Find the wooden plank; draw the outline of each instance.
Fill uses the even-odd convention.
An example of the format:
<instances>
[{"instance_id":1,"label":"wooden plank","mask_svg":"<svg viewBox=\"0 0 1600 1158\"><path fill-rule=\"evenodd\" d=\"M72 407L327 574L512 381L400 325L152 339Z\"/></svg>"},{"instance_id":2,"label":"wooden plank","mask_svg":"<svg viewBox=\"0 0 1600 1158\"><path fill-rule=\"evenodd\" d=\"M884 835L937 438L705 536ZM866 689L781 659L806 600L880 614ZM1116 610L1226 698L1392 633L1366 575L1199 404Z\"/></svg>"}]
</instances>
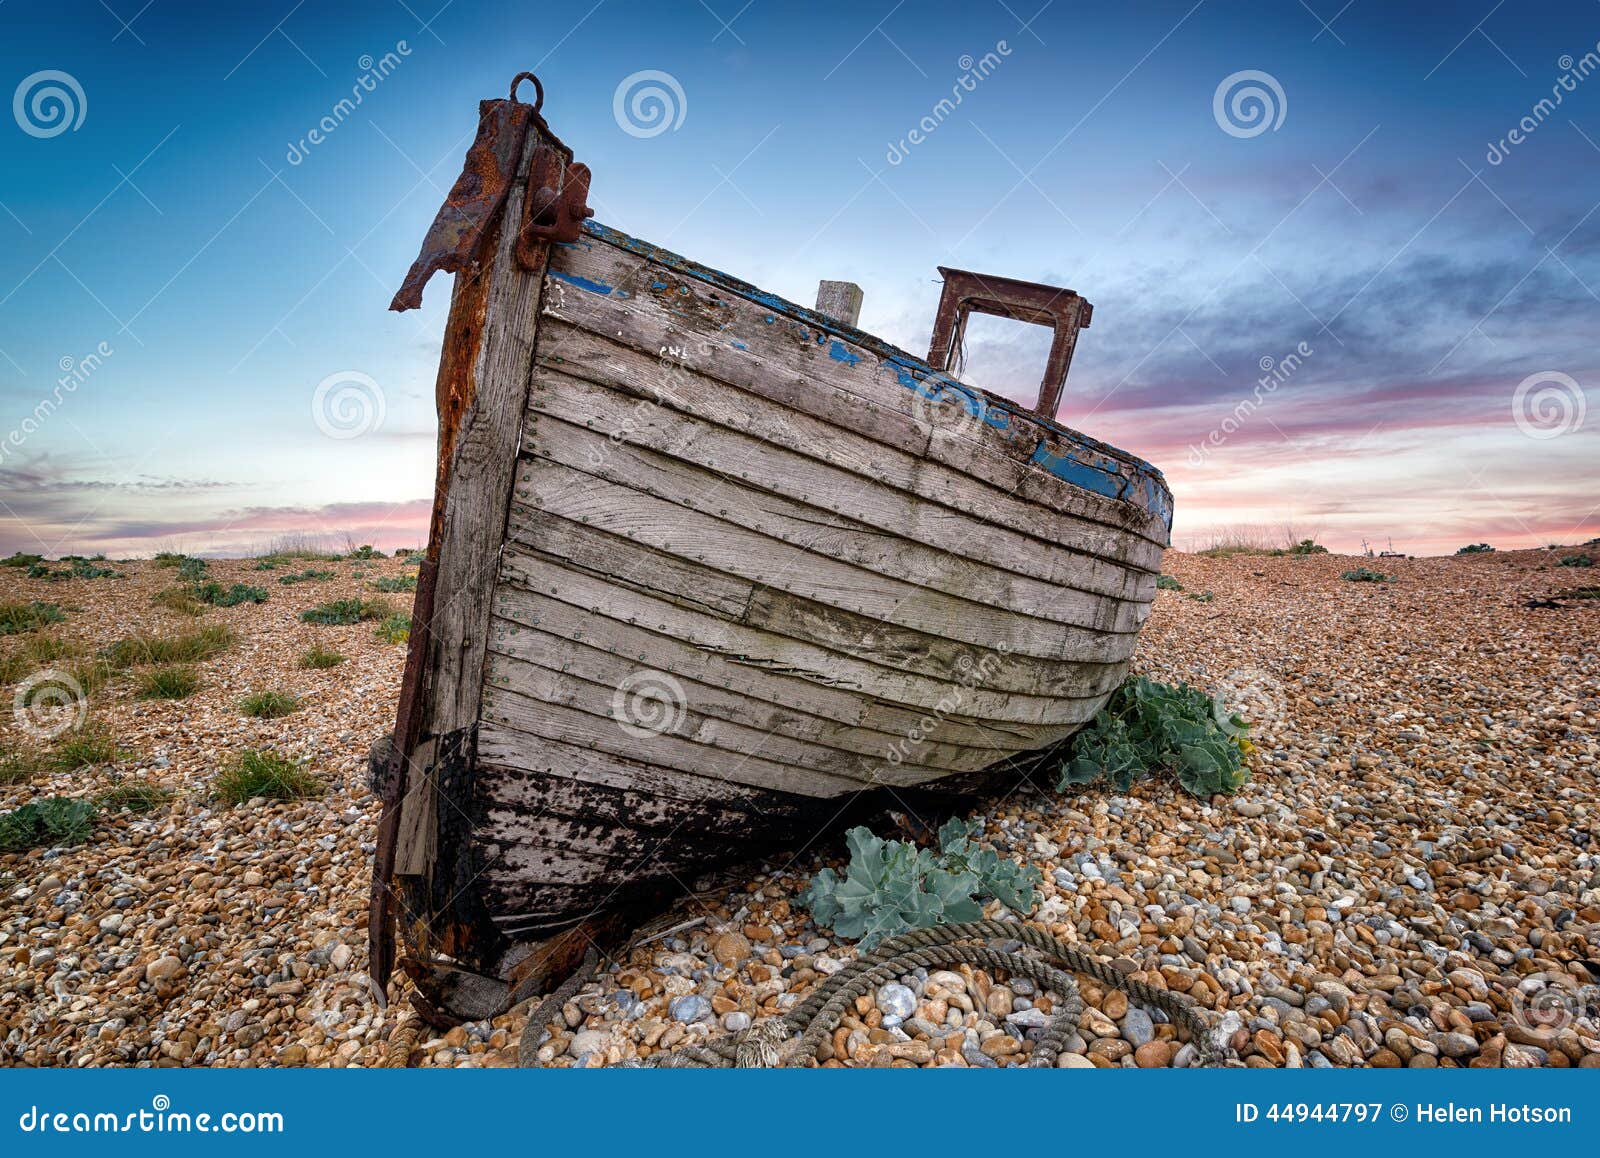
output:
<instances>
[{"instance_id":1,"label":"wooden plank","mask_svg":"<svg viewBox=\"0 0 1600 1158\"><path fill-rule=\"evenodd\" d=\"M582 426L550 415L536 404L537 432L529 437L533 456L690 508L714 511L718 518L897 582L903 581L963 599L977 598L996 607L1063 624L1117 633L1135 633L1148 615L1148 590L1141 599L1117 599L1041 580L966 557L901 535L893 526L871 525L779 493L785 480L770 477L773 466L766 447L752 443L750 457L731 461L721 457L716 471L629 440L616 441L594 426L606 420L597 414ZM572 491L586 488L581 478L534 488L524 467L515 483L518 496L543 509L557 511ZM1139 572L1136 583L1153 589L1153 580ZM725 481L730 474L738 476L738 487Z\"/></svg>"},{"instance_id":2,"label":"wooden plank","mask_svg":"<svg viewBox=\"0 0 1600 1158\"><path fill-rule=\"evenodd\" d=\"M668 670L651 657L651 667L540 633L526 632L510 637L526 650L526 656L502 654L511 648L497 648L490 661L490 683L497 688L609 718L616 689L642 669L670 674L683 692L687 714L738 726L736 732L706 726L712 742L739 752L749 751L733 743L748 728L761 755L814 769L858 776L863 768L886 763L898 753L902 737L866 731L747 696L741 692L697 683ZM989 746L977 749L925 743L899 756L908 774L921 773L931 780L950 770L975 771L1006 756Z\"/></svg>"},{"instance_id":3,"label":"wooden plank","mask_svg":"<svg viewBox=\"0 0 1600 1158\"><path fill-rule=\"evenodd\" d=\"M551 597L536 601L536 628L497 618L491 630L491 650L528 657L518 636L531 632L543 633L642 663L648 659L680 677L716 687L731 689L767 702L787 704L800 711L895 738L925 730L924 713L834 687L743 663L672 636L652 631L648 627L598 615ZM971 720L956 711L943 714L936 729L929 733L934 741L959 747L1024 748L1037 736L1028 726ZM546 644L536 641L527 645L526 652Z\"/></svg>"},{"instance_id":4,"label":"wooden plank","mask_svg":"<svg viewBox=\"0 0 1600 1158\"><path fill-rule=\"evenodd\" d=\"M838 641L843 650L868 649L876 643L869 624L881 622L984 650L1001 650L1010 656L1092 663L1119 663L1131 654L1135 640L1133 633L1112 633L1031 617L1023 611L991 606L881 575L766 535L708 513L588 475L575 482L572 469L543 459L518 466L518 490L536 494L543 510L674 556L680 566L697 564L713 578L730 575L747 580L759 589L780 591L864 618L870 634ZM508 534L515 542L537 542L525 531L521 505L512 512ZM716 508L721 497L700 491L701 498Z\"/></svg>"},{"instance_id":5,"label":"wooden plank","mask_svg":"<svg viewBox=\"0 0 1600 1158\"><path fill-rule=\"evenodd\" d=\"M596 382L580 376L569 361L563 369L536 366L530 402L537 418L528 425L524 451L540 451L539 423L548 415L607 436L612 452L598 460L601 467L620 457L625 448L640 447L717 472L756 493L765 492L869 526L892 527L906 537L963 558L1088 593L1139 602L1151 599L1161 552L1136 536L1073 517L1055 515L1052 539L1041 538L1038 523L1010 524L991 510L976 515L960 505L972 506L964 492L948 503L928 498L927 467L908 467L905 488L862 474L879 464L861 467L823 442L807 449L790 449L777 442L761 424L749 419L740 422L748 431L714 420L701 402L640 407L638 393L653 387L622 382ZM625 349L613 365L632 355ZM643 379L648 364L637 368Z\"/></svg>"},{"instance_id":6,"label":"wooden plank","mask_svg":"<svg viewBox=\"0 0 1600 1158\"><path fill-rule=\"evenodd\" d=\"M603 314L588 313L595 331L626 342L652 356L665 347L686 351L695 368L737 385L741 371L764 394L766 377L802 375L812 382L839 385L867 405L898 412L915 424L915 411L934 416L912 388L917 372L903 360L887 361L865 345L829 333L773 309L653 265L641 274L641 257L588 237L554 257L553 276L563 284L546 299L545 310L555 318L598 301ZM991 483L997 490L1038 504L1045 515L1067 508L1120 529L1138 532L1159 548L1168 542L1165 518L1090 488L1102 483L1088 471L1074 472L1076 485L1033 462L1045 431L1031 417L1002 407L985 412L986 421L923 422L948 434L928 447L928 455L953 454L962 470ZM1059 455L1076 455L1085 467L1111 469L1125 494L1140 472L1132 456L1076 435L1082 448L1049 435L1045 447ZM641 289L620 291L623 281ZM787 403L803 410L804 399Z\"/></svg>"},{"instance_id":7,"label":"wooden plank","mask_svg":"<svg viewBox=\"0 0 1600 1158\"><path fill-rule=\"evenodd\" d=\"M558 561L543 559L512 544L505 551L502 582L496 594L495 614L517 622L537 627L543 597L552 597L596 614L644 626L730 658L733 662L777 671L828 686L847 689L922 712L934 710L951 692L962 696L968 718L1052 727L1076 719L1076 701L1002 693L986 688L964 688L959 682L922 672L894 670L861 658L698 612L641 592L620 588L602 578L567 569Z\"/></svg>"}]
</instances>

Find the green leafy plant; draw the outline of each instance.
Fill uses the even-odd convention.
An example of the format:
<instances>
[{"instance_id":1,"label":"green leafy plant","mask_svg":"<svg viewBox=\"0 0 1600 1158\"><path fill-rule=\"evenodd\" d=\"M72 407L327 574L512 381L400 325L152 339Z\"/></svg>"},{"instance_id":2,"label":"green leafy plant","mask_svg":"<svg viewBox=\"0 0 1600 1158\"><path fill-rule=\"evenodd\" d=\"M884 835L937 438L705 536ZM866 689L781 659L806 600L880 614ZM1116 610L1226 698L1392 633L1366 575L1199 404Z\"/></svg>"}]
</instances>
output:
<instances>
[{"instance_id":1,"label":"green leafy plant","mask_svg":"<svg viewBox=\"0 0 1600 1158\"><path fill-rule=\"evenodd\" d=\"M885 938L912 929L979 919L983 914L977 895L992 895L1020 913L1032 910L1039 870L1004 861L991 850L981 850L970 841L976 830L955 819L940 830L941 854L908 842L883 840L863 826L852 829L846 837L851 859L842 880L830 867L818 872L802 896L818 926L831 929L838 936L860 940L863 949L869 949Z\"/></svg>"},{"instance_id":2,"label":"green leafy plant","mask_svg":"<svg viewBox=\"0 0 1600 1158\"><path fill-rule=\"evenodd\" d=\"M316 606L301 613L300 620L308 623L328 625L349 625L365 620L382 620L395 613L390 605L380 600L370 600L358 598L348 598L333 601Z\"/></svg>"},{"instance_id":3,"label":"green leafy plant","mask_svg":"<svg viewBox=\"0 0 1600 1158\"><path fill-rule=\"evenodd\" d=\"M365 560L382 559L386 557L384 553L377 550L370 544L364 544L347 551L347 558L353 560Z\"/></svg>"},{"instance_id":4,"label":"green leafy plant","mask_svg":"<svg viewBox=\"0 0 1600 1158\"><path fill-rule=\"evenodd\" d=\"M245 603L258 604L266 602L269 595L264 588L245 584L235 584L225 589L219 582L207 581L195 585L191 590L192 597L200 603L223 607L230 607Z\"/></svg>"},{"instance_id":5,"label":"green leafy plant","mask_svg":"<svg viewBox=\"0 0 1600 1158\"><path fill-rule=\"evenodd\" d=\"M200 683L199 674L193 666L182 664L164 664L142 671L137 684L137 696L141 699L164 699L173 700L186 698L198 690Z\"/></svg>"},{"instance_id":6,"label":"green leafy plant","mask_svg":"<svg viewBox=\"0 0 1600 1158\"><path fill-rule=\"evenodd\" d=\"M384 593L411 592L416 591L418 581L416 575L401 575L392 577L380 577L372 581L373 588Z\"/></svg>"},{"instance_id":7,"label":"green leafy plant","mask_svg":"<svg viewBox=\"0 0 1600 1158\"><path fill-rule=\"evenodd\" d=\"M376 632L377 638L382 642L393 644L408 643L412 624L411 617L405 614L396 614L390 616L377 626Z\"/></svg>"},{"instance_id":8,"label":"green leafy plant","mask_svg":"<svg viewBox=\"0 0 1600 1158\"><path fill-rule=\"evenodd\" d=\"M1201 603L1210 603L1214 601L1215 597L1213 592L1208 590L1203 592L1190 592L1186 593L1186 598Z\"/></svg>"},{"instance_id":9,"label":"green leafy plant","mask_svg":"<svg viewBox=\"0 0 1600 1158\"><path fill-rule=\"evenodd\" d=\"M1328 554L1328 549L1316 543L1313 539L1307 538L1299 541L1287 549L1287 554L1303 556L1317 554Z\"/></svg>"},{"instance_id":10,"label":"green leafy plant","mask_svg":"<svg viewBox=\"0 0 1600 1158\"><path fill-rule=\"evenodd\" d=\"M1161 575L1157 581L1157 588L1161 590L1168 590L1181 591L1184 589L1182 584L1173 577L1166 575Z\"/></svg>"},{"instance_id":11,"label":"green leafy plant","mask_svg":"<svg viewBox=\"0 0 1600 1158\"><path fill-rule=\"evenodd\" d=\"M1593 558L1585 553L1561 557L1559 565L1565 567L1578 567L1585 568L1593 566Z\"/></svg>"},{"instance_id":12,"label":"green leafy plant","mask_svg":"<svg viewBox=\"0 0 1600 1158\"><path fill-rule=\"evenodd\" d=\"M119 578L120 574L113 569L97 565L102 556L96 560L80 559L75 559L72 563L68 573L71 578L82 579Z\"/></svg>"},{"instance_id":13,"label":"green leafy plant","mask_svg":"<svg viewBox=\"0 0 1600 1158\"><path fill-rule=\"evenodd\" d=\"M1390 581L1390 576L1383 573L1370 570L1364 567L1342 572L1340 577L1345 581L1383 583Z\"/></svg>"},{"instance_id":14,"label":"green leafy plant","mask_svg":"<svg viewBox=\"0 0 1600 1158\"><path fill-rule=\"evenodd\" d=\"M334 667L344 662L345 657L334 651L318 645L311 648L300 657L299 666L304 669L322 670Z\"/></svg>"},{"instance_id":15,"label":"green leafy plant","mask_svg":"<svg viewBox=\"0 0 1600 1158\"><path fill-rule=\"evenodd\" d=\"M208 565L205 560L191 557L186 557L179 562L177 569L179 577L184 580L197 581L204 579L208 573Z\"/></svg>"},{"instance_id":16,"label":"green leafy plant","mask_svg":"<svg viewBox=\"0 0 1600 1158\"><path fill-rule=\"evenodd\" d=\"M35 601L26 603L18 602L0 602L0 636L30 632L50 624L64 621L65 615L59 606L53 603Z\"/></svg>"},{"instance_id":17,"label":"green leafy plant","mask_svg":"<svg viewBox=\"0 0 1600 1158\"><path fill-rule=\"evenodd\" d=\"M35 554L25 554L21 552L16 552L0 561L0 566L4 566L22 569L34 566L42 562L43 556Z\"/></svg>"},{"instance_id":18,"label":"green leafy plant","mask_svg":"<svg viewBox=\"0 0 1600 1158\"><path fill-rule=\"evenodd\" d=\"M54 796L29 802L14 810L0 815L0 852L18 852L42 846L78 845L89 838L97 811L90 801Z\"/></svg>"},{"instance_id":19,"label":"green leafy plant","mask_svg":"<svg viewBox=\"0 0 1600 1158\"><path fill-rule=\"evenodd\" d=\"M1467 555L1483 553L1493 553L1496 549L1487 543L1479 543L1462 547L1457 550L1456 555Z\"/></svg>"},{"instance_id":20,"label":"green leafy plant","mask_svg":"<svg viewBox=\"0 0 1600 1158\"><path fill-rule=\"evenodd\" d=\"M241 703L241 712L248 717L266 719L278 719L293 713L299 706L298 698L292 694L271 690L261 690L246 696Z\"/></svg>"},{"instance_id":21,"label":"green leafy plant","mask_svg":"<svg viewBox=\"0 0 1600 1158\"><path fill-rule=\"evenodd\" d=\"M307 568L296 574L280 576L278 582L282 585L291 586L302 582L321 581L336 578L336 572L327 569Z\"/></svg>"},{"instance_id":22,"label":"green leafy plant","mask_svg":"<svg viewBox=\"0 0 1600 1158\"><path fill-rule=\"evenodd\" d=\"M1237 791L1250 777L1243 758L1253 749L1247 737L1248 724L1236 714L1227 714L1209 694L1185 684L1170 685L1139 676L1124 682L1090 724L1068 741L1058 775L1058 790L1108 781L1119 791L1126 792L1134 782L1159 771L1173 775L1188 792L1200 797Z\"/></svg>"},{"instance_id":23,"label":"green leafy plant","mask_svg":"<svg viewBox=\"0 0 1600 1158\"><path fill-rule=\"evenodd\" d=\"M294 800L321 795L325 790L324 785L302 765L269 750L250 749L243 752L218 775L215 785L217 793L230 804L239 805L255 798Z\"/></svg>"},{"instance_id":24,"label":"green leafy plant","mask_svg":"<svg viewBox=\"0 0 1600 1158\"><path fill-rule=\"evenodd\" d=\"M152 560L154 566L158 568L165 568L174 569L180 567L189 556L175 552L162 551L155 554Z\"/></svg>"}]
</instances>

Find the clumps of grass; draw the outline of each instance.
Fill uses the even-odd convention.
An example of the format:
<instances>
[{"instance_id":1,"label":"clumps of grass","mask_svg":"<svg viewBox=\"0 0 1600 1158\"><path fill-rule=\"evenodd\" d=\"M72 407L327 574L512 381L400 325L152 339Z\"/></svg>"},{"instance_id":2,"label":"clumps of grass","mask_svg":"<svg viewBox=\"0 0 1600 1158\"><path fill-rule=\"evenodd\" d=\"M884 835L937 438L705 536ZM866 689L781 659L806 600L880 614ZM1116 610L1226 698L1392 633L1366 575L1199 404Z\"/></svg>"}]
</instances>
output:
<instances>
[{"instance_id":1,"label":"clumps of grass","mask_svg":"<svg viewBox=\"0 0 1600 1158\"><path fill-rule=\"evenodd\" d=\"M152 561L155 567L174 569L181 566L188 556L182 553L163 551L155 554Z\"/></svg>"},{"instance_id":2,"label":"clumps of grass","mask_svg":"<svg viewBox=\"0 0 1600 1158\"><path fill-rule=\"evenodd\" d=\"M983 911L979 897L991 896L1019 915L1033 911L1040 869L1013 861L975 843L982 824L952 818L938 831L939 852L901 841L886 841L860 826L846 834L851 858L843 880L827 867L816 875L801 898L819 927L829 928L838 937L859 938L863 950L871 949L884 939L913 929L979 920Z\"/></svg>"},{"instance_id":3,"label":"clumps of grass","mask_svg":"<svg viewBox=\"0 0 1600 1158\"><path fill-rule=\"evenodd\" d=\"M235 584L227 588L215 581L206 581L195 585L191 590L192 597L202 604L223 607L231 607L245 603L258 604L266 602L269 595L264 588L245 584Z\"/></svg>"},{"instance_id":4,"label":"clumps of grass","mask_svg":"<svg viewBox=\"0 0 1600 1158\"><path fill-rule=\"evenodd\" d=\"M1465 546L1459 549L1454 553L1457 555L1469 555L1495 552L1495 548L1487 543L1479 543Z\"/></svg>"},{"instance_id":5,"label":"clumps of grass","mask_svg":"<svg viewBox=\"0 0 1600 1158\"><path fill-rule=\"evenodd\" d=\"M299 706L298 698L294 694L272 690L260 690L247 695L241 702L241 711L247 717L262 719L278 719L293 713Z\"/></svg>"},{"instance_id":6,"label":"clumps of grass","mask_svg":"<svg viewBox=\"0 0 1600 1158\"><path fill-rule=\"evenodd\" d=\"M217 776L215 790L223 800L236 806L257 798L277 800L297 800L321 795L326 787L305 766L269 750L250 749L243 752Z\"/></svg>"},{"instance_id":7,"label":"clumps of grass","mask_svg":"<svg viewBox=\"0 0 1600 1158\"><path fill-rule=\"evenodd\" d=\"M307 568L296 574L280 576L277 581L282 585L290 586L305 582L322 581L336 578L336 572L327 569Z\"/></svg>"},{"instance_id":8,"label":"clumps of grass","mask_svg":"<svg viewBox=\"0 0 1600 1158\"><path fill-rule=\"evenodd\" d=\"M89 724L65 734L56 741L45 759L49 766L61 771L73 771L115 762L121 754L121 749L110 731L99 725Z\"/></svg>"},{"instance_id":9,"label":"clumps of grass","mask_svg":"<svg viewBox=\"0 0 1600 1158\"><path fill-rule=\"evenodd\" d=\"M387 619L395 614L393 608L385 601L357 598L348 598L328 602L303 611L299 617L302 622L325 625L350 625L363 621Z\"/></svg>"},{"instance_id":10,"label":"clumps of grass","mask_svg":"<svg viewBox=\"0 0 1600 1158\"><path fill-rule=\"evenodd\" d=\"M173 799L174 795L172 791L141 781L124 780L95 797L95 803L100 810L108 813L129 812L141 814L149 812Z\"/></svg>"},{"instance_id":11,"label":"clumps of grass","mask_svg":"<svg viewBox=\"0 0 1600 1158\"><path fill-rule=\"evenodd\" d=\"M403 644L409 641L412 623L410 615L404 614L396 614L388 617L379 624L376 630L376 636L382 642L392 644Z\"/></svg>"},{"instance_id":12,"label":"clumps of grass","mask_svg":"<svg viewBox=\"0 0 1600 1158\"><path fill-rule=\"evenodd\" d=\"M91 835L97 812L93 802L57 796L31 801L12 811L0 814L0 852L20 852L39 847L49 847L82 844Z\"/></svg>"},{"instance_id":13,"label":"clumps of grass","mask_svg":"<svg viewBox=\"0 0 1600 1158\"><path fill-rule=\"evenodd\" d=\"M382 559L386 557L384 553L377 550L370 544L365 544L348 550L346 556L349 560L367 560Z\"/></svg>"},{"instance_id":14,"label":"clumps of grass","mask_svg":"<svg viewBox=\"0 0 1600 1158\"><path fill-rule=\"evenodd\" d=\"M1557 592L1554 597L1558 599L1568 599L1585 600L1600 599L1600 586L1585 586Z\"/></svg>"},{"instance_id":15,"label":"clumps of grass","mask_svg":"<svg viewBox=\"0 0 1600 1158\"><path fill-rule=\"evenodd\" d=\"M197 582L206 578L209 569L206 560L192 557L185 557L177 566L178 576L182 579L193 582Z\"/></svg>"},{"instance_id":16,"label":"clumps of grass","mask_svg":"<svg viewBox=\"0 0 1600 1158\"><path fill-rule=\"evenodd\" d=\"M161 699L172 700L185 699L200 688L200 678L198 672L191 664L162 664L142 672L137 680L136 693L139 699Z\"/></svg>"},{"instance_id":17,"label":"clumps of grass","mask_svg":"<svg viewBox=\"0 0 1600 1158\"><path fill-rule=\"evenodd\" d=\"M1592 567L1594 561L1592 557L1585 553L1581 553L1562 557L1559 561L1559 565L1564 567L1585 568Z\"/></svg>"},{"instance_id":18,"label":"clumps of grass","mask_svg":"<svg viewBox=\"0 0 1600 1158\"><path fill-rule=\"evenodd\" d=\"M255 564L253 569L257 571L267 571L276 570L279 565L276 560L265 558L261 558Z\"/></svg>"},{"instance_id":19,"label":"clumps of grass","mask_svg":"<svg viewBox=\"0 0 1600 1158\"><path fill-rule=\"evenodd\" d=\"M190 633L162 636L142 634L117 642L105 650L103 656L118 669L151 664L170 664L199 662L227 650L234 642L234 634L225 625L211 625Z\"/></svg>"},{"instance_id":20,"label":"clumps of grass","mask_svg":"<svg viewBox=\"0 0 1600 1158\"><path fill-rule=\"evenodd\" d=\"M182 587L169 587L157 592L152 598L152 604L177 613L193 617L197 617L203 613L205 605L193 593L191 589Z\"/></svg>"},{"instance_id":21,"label":"clumps of grass","mask_svg":"<svg viewBox=\"0 0 1600 1158\"><path fill-rule=\"evenodd\" d=\"M0 786L7 787L26 782L38 769L41 764L37 754L21 750L8 750L0 753Z\"/></svg>"},{"instance_id":22,"label":"clumps of grass","mask_svg":"<svg viewBox=\"0 0 1600 1158\"><path fill-rule=\"evenodd\" d=\"M1162 575L1157 580L1157 588L1161 590L1168 590L1181 591L1184 589L1182 584L1172 576Z\"/></svg>"},{"instance_id":23,"label":"clumps of grass","mask_svg":"<svg viewBox=\"0 0 1600 1158\"><path fill-rule=\"evenodd\" d=\"M380 577L372 581L373 588L381 592L389 593L412 592L417 591L418 579L416 575L402 575L391 577Z\"/></svg>"},{"instance_id":24,"label":"clumps of grass","mask_svg":"<svg viewBox=\"0 0 1600 1158\"><path fill-rule=\"evenodd\" d=\"M1230 713L1208 694L1184 683L1170 685L1139 676L1124 682L1090 724L1068 741L1058 771L1058 791L1108 780L1118 792L1127 792L1134 782L1159 772L1171 774L1183 788L1197 797L1236 792L1250 777L1243 758L1254 749L1247 738L1248 724L1236 714Z\"/></svg>"},{"instance_id":25,"label":"clumps of grass","mask_svg":"<svg viewBox=\"0 0 1600 1158\"><path fill-rule=\"evenodd\" d=\"M1328 549L1318 544L1313 539L1305 538L1289 547L1285 553L1294 556L1303 556L1328 553Z\"/></svg>"},{"instance_id":26,"label":"clumps of grass","mask_svg":"<svg viewBox=\"0 0 1600 1158\"><path fill-rule=\"evenodd\" d=\"M334 651L318 645L311 648L300 657L299 665L302 669L321 670L332 668L344 662L346 657Z\"/></svg>"},{"instance_id":27,"label":"clumps of grass","mask_svg":"<svg viewBox=\"0 0 1600 1158\"><path fill-rule=\"evenodd\" d=\"M0 636L20 634L37 630L42 627L65 621L65 614L59 606L53 603L35 601L31 602L0 602Z\"/></svg>"},{"instance_id":28,"label":"clumps of grass","mask_svg":"<svg viewBox=\"0 0 1600 1158\"><path fill-rule=\"evenodd\" d=\"M21 641L21 645L0 655L0 685L19 682L30 673L77 655L77 646L51 634L29 634Z\"/></svg>"},{"instance_id":29,"label":"clumps of grass","mask_svg":"<svg viewBox=\"0 0 1600 1158\"><path fill-rule=\"evenodd\" d=\"M0 560L0 566L24 569L40 564L43 560L43 556L36 554L27 554L15 551L12 555Z\"/></svg>"},{"instance_id":30,"label":"clumps of grass","mask_svg":"<svg viewBox=\"0 0 1600 1158\"><path fill-rule=\"evenodd\" d=\"M66 666L65 671L79 686L86 695L91 695L111 680L117 671L110 662L102 657L93 657L74 661Z\"/></svg>"},{"instance_id":31,"label":"clumps of grass","mask_svg":"<svg viewBox=\"0 0 1600 1158\"><path fill-rule=\"evenodd\" d=\"M1342 572L1340 578L1346 581L1357 582L1384 583L1389 582L1391 577L1384 573L1371 570L1365 567L1355 569Z\"/></svg>"}]
</instances>

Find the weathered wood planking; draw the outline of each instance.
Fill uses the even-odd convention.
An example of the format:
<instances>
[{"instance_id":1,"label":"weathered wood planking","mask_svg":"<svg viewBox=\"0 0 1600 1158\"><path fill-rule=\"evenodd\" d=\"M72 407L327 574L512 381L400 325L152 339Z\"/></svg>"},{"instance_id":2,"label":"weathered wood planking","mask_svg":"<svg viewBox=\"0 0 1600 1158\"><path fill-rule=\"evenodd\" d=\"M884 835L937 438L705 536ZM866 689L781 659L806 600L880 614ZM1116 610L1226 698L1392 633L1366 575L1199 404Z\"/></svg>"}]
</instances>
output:
<instances>
[{"instance_id":1,"label":"weathered wood planking","mask_svg":"<svg viewBox=\"0 0 1600 1158\"><path fill-rule=\"evenodd\" d=\"M526 450L535 457L690 509L708 512L725 521L871 573L891 588L909 583L951 596L1071 626L1111 633L1136 633L1147 614L1147 603L1084 592L974 560L909 538L892 527L872 525L788 497L773 488L785 481L777 472L782 464L753 443L749 456L735 460L719 459L717 468L701 466L698 453L691 463L655 450L619 432L615 441L598 416L579 426L540 408ZM581 480L569 480L569 484L542 482L538 500L543 509L589 487ZM520 467L517 492L531 495L537 463ZM627 454L614 453L618 440L629 444Z\"/></svg>"},{"instance_id":2,"label":"weathered wood planking","mask_svg":"<svg viewBox=\"0 0 1600 1158\"><path fill-rule=\"evenodd\" d=\"M663 367L620 347L609 382L589 380L565 354L559 367L536 366L531 401L537 422L547 415L586 426L616 442L625 442L732 476L740 486L749 485L751 500L765 492L758 482L741 478L736 466L760 455L770 456L795 489L780 497L868 526L891 526L913 541L944 544L956 556L1072 590L1143 602L1152 596L1160 555L1130 536L1087 521L1066 528L1060 541L1042 542L1030 517L1021 527L975 517L972 513L928 497L909 467L908 491L873 475L887 455L875 451L866 465L833 453L826 445L790 450L758 430L740 430L749 420L718 421L704 414L704 403L657 404L646 386L626 380L620 367L642 377ZM672 370L675 391L684 391L683 370ZM698 397L715 397L710 380ZM699 417L699 424L675 420L684 416ZM531 450L537 450L538 438L530 431ZM1021 517L1025 508L1012 508L1008 514Z\"/></svg>"},{"instance_id":3,"label":"weathered wood planking","mask_svg":"<svg viewBox=\"0 0 1600 1158\"><path fill-rule=\"evenodd\" d=\"M928 375L973 399L980 421L945 424L946 438L931 438L926 454L953 453L966 472L961 489L972 489L974 480L994 481L1005 490L1036 496L1047 515L1063 504L1102 499L1076 512L1143 535L1158 547L1166 545L1170 504L1151 494L1146 484L1159 482L1159 474L1129 455L1021 411L1012 403L976 392L867 336L720 276L676 259L672 269L644 262L634 242L596 226L589 236L562 248L555 257L546 311L559 317L580 297L607 301L606 323L596 330L652 353L675 349L692 364L725 380L754 364L763 368L762 378L841 384L868 406L911 409L906 400ZM855 429L851 420L835 420L836 433ZM784 401L798 410L805 408L803 397ZM592 312L592 301L578 307ZM651 272L640 276L641 263Z\"/></svg>"}]
</instances>

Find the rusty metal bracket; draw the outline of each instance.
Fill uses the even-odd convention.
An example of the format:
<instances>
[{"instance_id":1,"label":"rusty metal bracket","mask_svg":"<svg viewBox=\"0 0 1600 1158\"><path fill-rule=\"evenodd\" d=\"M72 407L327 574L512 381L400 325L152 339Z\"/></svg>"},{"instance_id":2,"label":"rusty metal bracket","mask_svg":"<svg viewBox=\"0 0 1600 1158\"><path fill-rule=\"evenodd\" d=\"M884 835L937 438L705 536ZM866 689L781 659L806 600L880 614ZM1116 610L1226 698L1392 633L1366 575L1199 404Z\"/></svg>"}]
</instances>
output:
<instances>
[{"instance_id":1,"label":"rusty metal bracket","mask_svg":"<svg viewBox=\"0 0 1600 1158\"><path fill-rule=\"evenodd\" d=\"M972 312L987 314L1050 327L1055 334L1033 413L1051 421L1058 409L1079 330L1090 326L1094 307L1073 290L940 266L944 286L934 325L928 363L935 370L952 371L952 362L959 359L967 321Z\"/></svg>"},{"instance_id":2,"label":"rusty metal bracket","mask_svg":"<svg viewBox=\"0 0 1600 1158\"><path fill-rule=\"evenodd\" d=\"M527 265L523 246L533 247L539 239L576 240L585 219L593 214L586 203L591 173L587 166L573 163L571 151L552 134L540 113L544 96L541 83L532 72L522 72L512 80L508 98L480 101L478 133L466 156L462 171L446 198L389 309L399 311L420 308L424 286L436 271L459 273L476 265L484 236L501 211L518 170L530 123L541 128L539 152L529 183L530 195L524 199L524 219L518 241L518 256ZM535 101L530 106L517 98L517 89L525 79L535 86Z\"/></svg>"},{"instance_id":3,"label":"rusty metal bracket","mask_svg":"<svg viewBox=\"0 0 1600 1158\"><path fill-rule=\"evenodd\" d=\"M570 155L541 143L532 158L528 180L528 193L523 202L523 217L516 247L517 261L525 268L538 268L542 260L538 252L540 241L572 242L581 236L583 221L594 215L587 203L591 174L587 165L572 162Z\"/></svg>"}]
</instances>

